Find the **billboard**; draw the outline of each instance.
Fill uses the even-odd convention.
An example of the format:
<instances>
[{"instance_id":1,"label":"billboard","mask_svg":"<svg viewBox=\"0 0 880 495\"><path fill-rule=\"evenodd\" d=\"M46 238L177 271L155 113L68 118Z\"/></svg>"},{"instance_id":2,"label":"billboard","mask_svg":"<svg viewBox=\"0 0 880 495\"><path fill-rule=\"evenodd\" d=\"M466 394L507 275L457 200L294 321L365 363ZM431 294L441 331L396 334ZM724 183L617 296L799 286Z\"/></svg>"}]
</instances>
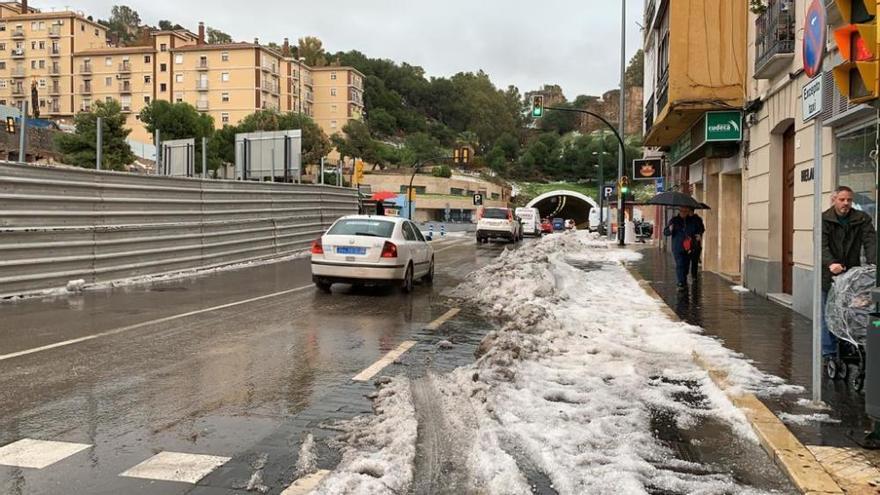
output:
<instances>
[{"instance_id":1,"label":"billboard","mask_svg":"<svg viewBox=\"0 0 880 495\"><path fill-rule=\"evenodd\" d=\"M286 130L235 134L235 152L236 180L266 180L299 181L302 168L302 130Z\"/></svg>"},{"instance_id":2,"label":"billboard","mask_svg":"<svg viewBox=\"0 0 880 495\"><path fill-rule=\"evenodd\" d=\"M194 176L195 150L195 139L182 139L180 140L170 140L161 142L161 160L157 169L158 175L184 177L190 177Z\"/></svg>"},{"instance_id":3,"label":"billboard","mask_svg":"<svg viewBox=\"0 0 880 495\"><path fill-rule=\"evenodd\" d=\"M662 160L658 158L653 158L651 159L641 159L633 160L633 178L636 180L653 180L662 177Z\"/></svg>"}]
</instances>

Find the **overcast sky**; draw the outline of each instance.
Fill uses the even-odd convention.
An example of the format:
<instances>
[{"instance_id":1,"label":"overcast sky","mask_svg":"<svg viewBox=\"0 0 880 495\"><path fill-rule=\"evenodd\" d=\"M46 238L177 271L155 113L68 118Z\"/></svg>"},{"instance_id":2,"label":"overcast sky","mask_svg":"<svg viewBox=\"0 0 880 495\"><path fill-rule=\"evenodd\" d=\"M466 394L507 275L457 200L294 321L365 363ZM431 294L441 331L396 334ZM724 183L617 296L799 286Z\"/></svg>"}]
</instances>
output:
<instances>
[{"instance_id":1,"label":"overcast sky","mask_svg":"<svg viewBox=\"0 0 880 495\"><path fill-rule=\"evenodd\" d=\"M31 0L31 5L44 10L71 8L99 18L108 18L112 4L122 3L136 9L144 22L154 25L161 19L169 19L195 31L199 20L228 33L237 41L251 41L258 36L263 44L289 37L294 44L297 38L308 35L318 36L330 52L357 49L372 57L388 58L421 66L432 76L448 76L461 71L485 70L499 88L514 84L523 92L538 88L545 83L559 83L571 101L579 94L598 95L619 85L620 4L618 0L346 0L252 0L244 2L229 2L214 0L69 0L70 4L57 1ZM639 47L641 40L638 23L642 19L643 0L627 0L627 61Z\"/></svg>"}]
</instances>

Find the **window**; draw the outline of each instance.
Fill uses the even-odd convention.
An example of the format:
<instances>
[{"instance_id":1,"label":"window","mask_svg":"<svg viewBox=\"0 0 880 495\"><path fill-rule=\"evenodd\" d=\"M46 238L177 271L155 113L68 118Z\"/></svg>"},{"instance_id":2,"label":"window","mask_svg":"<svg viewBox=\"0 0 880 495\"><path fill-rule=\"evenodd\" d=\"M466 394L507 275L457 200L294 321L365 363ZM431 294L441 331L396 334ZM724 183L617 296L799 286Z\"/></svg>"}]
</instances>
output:
<instances>
[{"instance_id":1,"label":"window","mask_svg":"<svg viewBox=\"0 0 880 495\"><path fill-rule=\"evenodd\" d=\"M491 195L491 199L494 200L499 200L500 198L500 194L498 193L492 193Z\"/></svg>"},{"instance_id":2,"label":"window","mask_svg":"<svg viewBox=\"0 0 880 495\"><path fill-rule=\"evenodd\" d=\"M183 62L183 56L182 54L178 54L176 55L175 56L175 64L182 64Z\"/></svg>"},{"instance_id":3,"label":"window","mask_svg":"<svg viewBox=\"0 0 880 495\"><path fill-rule=\"evenodd\" d=\"M161 44L160 45L160 51L162 52L166 52L167 50L167 44L163 43Z\"/></svg>"},{"instance_id":4,"label":"window","mask_svg":"<svg viewBox=\"0 0 880 495\"><path fill-rule=\"evenodd\" d=\"M405 222L402 229L405 240L410 241L416 241L417 239L416 235L410 223L409 222Z\"/></svg>"},{"instance_id":5,"label":"window","mask_svg":"<svg viewBox=\"0 0 880 495\"><path fill-rule=\"evenodd\" d=\"M81 24L81 32L84 32L85 30L85 24Z\"/></svg>"},{"instance_id":6,"label":"window","mask_svg":"<svg viewBox=\"0 0 880 495\"><path fill-rule=\"evenodd\" d=\"M31 69L36 69L37 67L37 61L35 60L31 60Z\"/></svg>"},{"instance_id":7,"label":"window","mask_svg":"<svg viewBox=\"0 0 880 495\"><path fill-rule=\"evenodd\" d=\"M144 78L144 83L147 84L151 84L152 78L152 76L150 75L145 75Z\"/></svg>"},{"instance_id":8,"label":"window","mask_svg":"<svg viewBox=\"0 0 880 495\"><path fill-rule=\"evenodd\" d=\"M167 72L167 64L163 63L161 63L160 66L160 72Z\"/></svg>"},{"instance_id":9,"label":"window","mask_svg":"<svg viewBox=\"0 0 880 495\"><path fill-rule=\"evenodd\" d=\"M46 64L45 60L39 60L38 62L38 66L40 69L44 69L46 68Z\"/></svg>"},{"instance_id":10,"label":"window","mask_svg":"<svg viewBox=\"0 0 880 495\"><path fill-rule=\"evenodd\" d=\"M5 70L6 68L6 62L4 61L0 61L0 70Z\"/></svg>"},{"instance_id":11,"label":"window","mask_svg":"<svg viewBox=\"0 0 880 495\"><path fill-rule=\"evenodd\" d=\"M337 96L337 92L336 88L331 88L330 91L330 95L333 96Z\"/></svg>"},{"instance_id":12,"label":"window","mask_svg":"<svg viewBox=\"0 0 880 495\"><path fill-rule=\"evenodd\" d=\"M37 48L37 43L36 41L32 41L31 44L31 49L34 50Z\"/></svg>"},{"instance_id":13,"label":"window","mask_svg":"<svg viewBox=\"0 0 880 495\"><path fill-rule=\"evenodd\" d=\"M229 52L223 51L225 52L221 52L221 60L224 62L228 62L229 60Z\"/></svg>"},{"instance_id":14,"label":"window","mask_svg":"<svg viewBox=\"0 0 880 495\"><path fill-rule=\"evenodd\" d=\"M337 80L337 73L335 72L331 72L330 77L331 80Z\"/></svg>"},{"instance_id":15,"label":"window","mask_svg":"<svg viewBox=\"0 0 880 495\"><path fill-rule=\"evenodd\" d=\"M165 83L161 83L160 86L160 92L167 92L167 84Z\"/></svg>"},{"instance_id":16,"label":"window","mask_svg":"<svg viewBox=\"0 0 880 495\"><path fill-rule=\"evenodd\" d=\"M6 51L6 44L4 43L0 43L0 51Z\"/></svg>"},{"instance_id":17,"label":"window","mask_svg":"<svg viewBox=\"0 0 880 495\"><path fill-rule=\"evenodd\" d=\"M854 190L854 207L865 212L873 218L877 217L877 210L875 193L876 185L875 167L870 157L875 148L877 133L875 126L868 126L849 133L843 134L837 137L837 152L836 156L837 186L848 186Z\"/></svg>"},{"instance_id":18,"label":"window","mask_svg":"<svg viewBox=\"0 0 880 495\"><path fill-rule=\"evenodd\" d=\"M228 124L230 121L229 113L224 113L221 113L221 123L226 124Z\"/></svg>"},{"instance_id":19,"label":"window","mask_svg":"<svg viewBox=\"0 0 880 495\"><path fill-rule=\"evenodd\" d=\"M7 86L7 80L4 79L0 79L0 89L5 89Z\"/></svg>"},{"instance_id":20,"label":"window","mask_svg":"<svg viewBox=\"0 0 880 495\"><path fill-rule=\"evenodd\" d=\"M131 96L126 95L121 97L121 106L125 109L129 109L130 111L131 105Z\"/></svg>"},{"instance_id":21,"label":"window","mask_svg":"<svg viewBox=\"0 0 880 495\"><path fill-rule=\"evenodd\" d=\"M45 41L39 41L38 44L38 48L41 50L45 50L46 46Z\"/></svg>"},{"instance_id":22,"label":"window","mask_svg":"<svg viewBox=\"0 0 880 495\"><path fill-rule=\"evenodd\" d=\"M105 80L105 85L106 87L110 87L112 86L113 78L111 77L106 77Z\"/></svg>"},{"instance_id":23,"label":"window","mask_svg":"<svg viewBox=\"0 0 880 495\"><path fill-rule=\"evenodd\" d=\"M224 82L228 82L230 79L230 75L228 72L225 72L221 73L221 81Z\"/></svg>"},{"instance_id":24,"label":"window","mask_svg":"<svg viewBox=\"0 0 880 495\"><path fill-rule=\"evenodd\" d=\"M337 122L338 121L335 120L331 121L331 128L333 128L333 129L337 128Z\"/></svg>"},{"instance_id":25,"label":"window","mask_svg":"<svg viewBox=\"0 0 880 495\"><path fill-rule=\"evenodd\" d=\"M5 32L6 30L6 24L4 23L0 23L0 32Z\"/></svg>"},{"instance_id":26,"label":"window","mask_svg":"<svg viewBox=\"0 0 880 495\"><path fill-rule=\"evenodd\" d=\"M184 81L184 75L181 73L177 73L175 76L175 81L179 83L183 83Z\"/></svg>"},{"instance_id":27,"label":"window","mask_svg":"<svg viewBox=\"0 0 880 495\"><path fill-rule=\"evenodd\" d=\"M465 191L463 189L459 188L450 188L450 194L458 196L459 195L464 195Z\"/></svg>"},{"instance_id":28,"label":"window","mask_svg":"<svg viewBox=\"0 0 880 495\"><path fill-rule=\"evenodd\" d=\"M146 64L150 64L151 62L151 56L149 55L145 55L144 58L144 63Z\"/></svg>"},{"instance_id":29,"label":"window","mask_svg":"<svg viewBox=\"0 0 880 495\"><path fill-rule=\"evenodd\" d=\"M179 103L183 101L183 93L181 92L176 92L175 95L175 100L178 104Z\"/></svg>"},{"instance_id":30,"label":"window","mask_svg":"<svg viewBox=\"0 0 880 495\"><path fill-rule=\"evenodd\" d=\"M224 92L224 93L221 94L221 98L222 102L229 102L230 100L229 93Z\"/></svg>"},{"instance_id":31,"label":"window","mask_svg":"<svg viewBox=\"0 0 880 495\"><path fill-rule=\"evenodd\" d=\"M109 67L112 66L113 60L112 62L112 57L105 57L105 66Z\"/></svg>"},{"instance_id":32,"label":"window","mask_svg":"<svg viewBox=\"0 0 880 495\"><path fill-rule=\"evenodd\" d=\"M106 96L104 101L108 103L113 101L113 97L109 96Z\"/></svg>"},{"instance_id":33,"label":"window","mask_svg":"<svg viewBox=\"0 0 880 495\"><path fill-rule=\"evenodd\" d=\"M353 235L364 234L381 238L391 238L395 227L394 221L371 219L346 219L338 221L331 228L326 235Z\"/></svg>"},{"instance_id":34,"label":"window","mask_svg":"<svg viewBox=\"0 0 880 495\"><path fill-rule=\"evenodd\" d=\"M151 103L151 97L149 96L144 96L144 103L148 105Z\"/></svg>"},{"instance_id":35,"label":"window","mask_svg":"<svg viewBox=\"0 0 880 495\"><path fill-rule=\"evenodd\" d=\"M331 108L331 112L336 113L337 111L337 105L332 105Z\"/></svg>"},{"instance_id":36,"label":"window","mask_svg":"<svg viewBox=\"0 0 880 495\"><path fill-rule=\"evenodd\" d=\"M99 29L95 28L97 29L94 30L95 36L99 36L100 34Z\"/></svg>"}]
</instances>

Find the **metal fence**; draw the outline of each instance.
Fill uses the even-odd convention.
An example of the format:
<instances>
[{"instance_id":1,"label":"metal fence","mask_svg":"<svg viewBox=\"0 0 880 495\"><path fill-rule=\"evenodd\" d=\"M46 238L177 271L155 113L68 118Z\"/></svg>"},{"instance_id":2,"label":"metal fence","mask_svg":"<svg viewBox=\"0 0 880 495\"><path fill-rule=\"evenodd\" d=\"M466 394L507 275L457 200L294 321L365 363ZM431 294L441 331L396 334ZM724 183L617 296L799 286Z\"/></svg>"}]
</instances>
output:
<instances>
[{"instance_id":1,"label":"metal fence","mask_svg":"<svg viewBox=\"0 0 880 495\"><path fill-rule=\"evenodd\" d=\"M304 249L340 216L357 212L357 196L354 190L328 186L249 182L166 177L90 170L71 167L53 167L0 163L0 298L64 286L71 280L84 280L88 283L107 282L139 276L163 274L196 268L206 268L285 255Z\"/></svg>"}]
</instances>

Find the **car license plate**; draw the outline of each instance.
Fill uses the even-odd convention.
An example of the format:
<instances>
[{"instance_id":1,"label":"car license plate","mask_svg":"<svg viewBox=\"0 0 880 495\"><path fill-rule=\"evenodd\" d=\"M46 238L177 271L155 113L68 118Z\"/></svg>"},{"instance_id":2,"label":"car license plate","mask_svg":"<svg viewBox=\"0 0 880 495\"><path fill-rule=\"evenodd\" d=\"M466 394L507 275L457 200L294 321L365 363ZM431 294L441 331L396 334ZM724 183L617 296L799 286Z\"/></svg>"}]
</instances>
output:
<instances>
[{"instance_id":1,"label":"car license plate","mask_svg":"<svg viewBox=\"0 0 880 495\"><path fill-rule=\"evenodd\" d=\"M338 246L337 249L337 254L346 255L366 255L366 248L362 247Z\"/></svg>"}]
</instances>

